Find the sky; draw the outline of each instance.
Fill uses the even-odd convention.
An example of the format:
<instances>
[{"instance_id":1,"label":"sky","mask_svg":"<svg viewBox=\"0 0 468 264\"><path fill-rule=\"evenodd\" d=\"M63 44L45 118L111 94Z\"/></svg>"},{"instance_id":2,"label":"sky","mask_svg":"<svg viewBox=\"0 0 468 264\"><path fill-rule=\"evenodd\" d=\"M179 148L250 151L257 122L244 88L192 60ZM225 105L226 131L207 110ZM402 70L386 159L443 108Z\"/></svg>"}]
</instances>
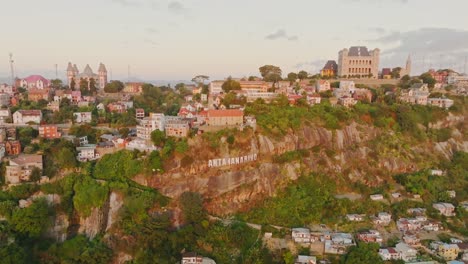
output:
<instances>
[{"instance_id":1,"label":"sky","mask_svg":"<svg viewBox=\"0 0 468 264\"><path fill-rule=\"evenodd\" d=\"M370 49L379 48L382 54L380 68L403 66L409 54L413 59L413 75L429 68L451 68L463 72L468 53L468 0L329 0L93 0L0 0L2 14L0 18L0 78L10 76L9 53L13 52L16 75L22 77L32 74L41 74L48 78L56 78L55 65L58 64L58 77L63 79L68 61L78 65L81 71L87 63L96 71L100 62L105 63L110 79L127 80L130 72L130 79L151 80L190 80L193 76L201 74L210 76L211 80L222 79L228 76L239 77L259 75L258 68L266 63L281 67L284 77L288 72L304 70L316 74L328 59L337 60L339 50L353 46L366 46Z\"/></svg>"}]
</instances>

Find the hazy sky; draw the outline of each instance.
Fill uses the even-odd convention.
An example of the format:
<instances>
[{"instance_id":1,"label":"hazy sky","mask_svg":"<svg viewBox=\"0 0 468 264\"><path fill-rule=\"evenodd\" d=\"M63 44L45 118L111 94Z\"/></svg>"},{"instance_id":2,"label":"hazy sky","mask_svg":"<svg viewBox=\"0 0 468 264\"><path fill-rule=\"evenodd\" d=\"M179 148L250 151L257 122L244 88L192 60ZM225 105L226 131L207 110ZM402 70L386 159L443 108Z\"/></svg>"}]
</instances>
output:
<instances>
[{"instance_id":1,"label":"hazy sky","mask_svg":"<svg viewBox=\"0 0 468 264\"><path fill-rule=\"evenodd\" d=\"M219 79L230 75L238 77L258 74L259 65L272 64L282 67L285 76L288 72L303 70L316 73L327 59L337 59L337 54L340 49L354 45L364 45L372 49L378 46L382 52L380 68L403 65L408 54L412 54L414 71L419 72L424 67L449 67L463 71L465 58L468 54L468 0L321 0L146 0L0 0L0 78L9 75L8 53L13 51L17 76L38 73L50 78L55 78L55 63L59 68L59 77L64 76L68 60L77 64L81 71L88 62L96 72L99 62L103 62L114 79L126 79L128 66L132 77L149 80L160 80L191 79L194 75L203 74Z\"/></svg>"}]
</instances>

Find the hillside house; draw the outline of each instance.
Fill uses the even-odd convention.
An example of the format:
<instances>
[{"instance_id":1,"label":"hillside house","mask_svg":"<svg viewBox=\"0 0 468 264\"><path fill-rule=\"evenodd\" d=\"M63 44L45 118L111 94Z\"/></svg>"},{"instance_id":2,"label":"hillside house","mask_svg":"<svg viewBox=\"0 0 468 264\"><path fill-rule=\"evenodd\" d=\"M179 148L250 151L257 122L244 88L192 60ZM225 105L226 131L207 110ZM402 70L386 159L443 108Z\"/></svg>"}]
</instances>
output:
<instances>
[{"instance_id":1,"label":"hillside house","mask_svg":"<svg viewBox=\"0 0 468 264\"><path fill-rule=\"evenodd\" d=\"M13 115L13 123L18 124L22 124L33 123L40 124L40 123L42 119L42 112L39 110L17 110Z\"/></svg>"},{"instance_id":2,"label":"hillside house","mask_svg":"<svg viewBox=\"0 0 468 264\"><path fill-rule=\"evenodd\" d=\"M73 114L74 118L76 123L80 123L78 124L85 123L91 123L92 121L92 113L90 112L76 112L74 113Z\"/></svg>"},{"instance_id":3,"label":"hillside house","mask_svg":"<svg viewBox=\"0 0 468 264\"><path fill-rule=\"evenodd\" d=\"M293 228L292 231L292 239L297 243L310 243L311 239L311 237L310 230L307 228Z\"/></svg>"},{"instance_id":4,"label":"hillside house","mask_svg":"<svg viewBox=\"0 0 468 264\"><path fill-rule=\"evenodd\" d=\"M17 184L23 181L29 181L31 176L33 168L43 169L42 155L21 155L9 161L9 166L6 166L5 181L10 184Z\"/></svg>"},{"instance_id":5,"label":"hillside house","mask_svg":"<svg viewBox=\"0 0 468 264\"><path fill-rule=\"evenodd\" d=\"M450 217L455 215L455 208L453 204L449 203L434 203L432 207L439 211L439 213L445 216Z\"/></svg>"}]
</instances>

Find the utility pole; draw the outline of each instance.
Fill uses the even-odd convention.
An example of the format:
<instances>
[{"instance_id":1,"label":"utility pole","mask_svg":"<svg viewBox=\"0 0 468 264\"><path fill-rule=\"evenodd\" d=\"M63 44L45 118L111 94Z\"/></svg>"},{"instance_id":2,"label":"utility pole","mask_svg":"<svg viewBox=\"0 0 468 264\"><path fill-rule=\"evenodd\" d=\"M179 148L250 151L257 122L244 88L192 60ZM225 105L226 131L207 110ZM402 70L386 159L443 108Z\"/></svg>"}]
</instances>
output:
<instances>
[{"instance_id":1,"label":"utility pole","mask_svg":"<svg viewBox=\"0 0 468 264\"><path fill-rule=\"evenodd\" d=\"M56 79L58 79L58 64L55 64L55 71Z\"/></svg>"},{"instance_id":2,"label":"utility pole","mask_svg":"<svg viewBox=\"0 0 468 264\"><path fill-rule=\"evenodd\" d=\"M15 80L14 65L13 54L11 53L9 53L9 59L11 74L11 83L12 87L15 87Z\"/></svg>"}]
</instances>

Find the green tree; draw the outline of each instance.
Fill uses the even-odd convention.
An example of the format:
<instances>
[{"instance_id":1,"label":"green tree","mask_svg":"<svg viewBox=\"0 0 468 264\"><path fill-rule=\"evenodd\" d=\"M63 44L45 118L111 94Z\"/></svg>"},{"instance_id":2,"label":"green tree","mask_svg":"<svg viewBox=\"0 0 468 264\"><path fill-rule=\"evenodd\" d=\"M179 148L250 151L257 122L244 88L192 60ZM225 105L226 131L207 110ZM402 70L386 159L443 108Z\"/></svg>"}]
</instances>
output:
<instances>
[{"instance_id":1,"label":"green tree","mask_svg":"<svg viewBox=\"0 0 468 264\"><path fill-rule=\"evenodd\" d=\"M0 246L0 263L5 264L20 264L27 263L27 255L24 248L20 247L16 243L12 243L12 244Z\"/></svg>"},{"instance_id":2,"label":"green tree","mask_svg":"<svg viewBox=\"0 0 468 264\"><path fill-rule=\"evenodd\" d=\"M28 235L30 237L34 238L39 237L49 224L49 210L48 205L45 199L38 199L33 202L30 206L22 209L18 209L15 211L13 213L11 222L14 230L22 234Z\"/></svg>"},{"instance_id":3,"label":"green tree","mask_svg":"<svg viewBox=\"0 0 468 264\"><path fill-rule=\"evenodd\" d=\"M76 83L75 79L73 77L70 82L70 89L73 89L71 90L75 89Z\"/></svg>"},{"instance_id":4,"label":"green tree","mask_svg":"<svg viewBox=\"0 0 468 264\"><path fill-rule=\"evenodd\" d=\"M154 145L160 147L164 146L165 143L167 138L164 132L157 129L151 133L151 139Z\"/></svg>"},{"instance_id":5,"label":"green tree","mask_svg":"<svg viewBox=\"0 0 468 264\"><path fill-rule=\"evenodd\" d=\"M184 219L187 224L200 223L206 218L206 213L203 207L203 200L202 196L198 193L190 192L184 192L180 197L180 202L183 215Z\"/></svg>"},{"instance_id":6,"label":"green tree","mask_svg":"<svg viewBox=\"0 0 468 264\"><path fill-rule=\"evenodd\" d=\"M57 258L62 263L73 263L92 264L109 263L112 258L112 250L105 245L99 238L94 239L90 241L83 235L79 235L67 241L60 245L54 245L49 249L49 253Z\"/></svg>"},{"instance_id":7,"label":"green tree","mask_svg":"<svg viewBox=\"0 0 468 264\"><path fill-rule=\"evenodd\" d=\"M30 179L30 181L37 182L41 179L42 174L42 170L36 167L34 167L31 172Z\"/></svg>"},{"instance_id":8,"label":"green tree","mask_svg":"<svg viewBox=\"0 0 468 264\"><path fill-rule=\"evenodd\" d=\"M382 264L384 263L380 256L378 254L379 245L375 243L361 243L357 246L355 246L350 249L348 254L345 259L344 263L347 264L358 264L367 263L378 264Z\"/></svg>"},{"instance_id":9,"label":"green tree","mask_svg":"<svg viewBox=\"0 0 468 264\"><path fill-rule=\"evenodd\" d=\"M426 73L421 74L419 78L424 82L422 83L424 83L428 84L429 88L434 88L435 84L436 84L436 80L434 79L430 73L426 72Z\"/></svg>"},{"instance_id":10,"label":"green tree","mask_svg":"<svg viewBox=\"0 0 468 264\"><path fill-rule=\"evenodd\" d=\"M50 79L51 86L52 88L57 89L61 89L63 88L63 84L62 80L58 79L52 79L51 81Z\"/></svg>"},{"instance_id":11,"label":"green tree","mask_svg":"<svg viewBox=\"0 0 468 264\"><path fill-rule=\"evenodd\" d=\"M76 154L69 148L67 147L63 147L58 151L58 155L56 156L57 162L60 168L73 168L77 166Z\"/></svg>"},{"instance_id":12,"label":"green tree","mask_svg":"<svg viewBox=\"0 0 468 264\"><path fill-rule=\"evenodd\" d=\"M120 81L115 80L105 85L104 90L106 93L117 93L123 90L124 88L124 84Z\"/></svg>"},{"instance_id":13,"label":"green tree","mask_svg":"<svg viewBox=\"0 0 468 264\"><path fill-rule=\"evenodd\" d=\"M272 65L265 65L259 68L259 70L261 75L265 81L272 82L276 83L277 82L281 80L282 71L279 67Z\"/></svg>"},{"instance_id":14,"label":"green tree","mask_svg":"<svg viewBox=\"0 0 468 264\"><path fill-rule=\"evenodd\" d=\"M89 83L87 79L81 78L80 81L79 85L81 93L83 94L87 94L89 90Z\"/></svg>"},{"instance_id":15,"label":"green tree","mask_svg":"<svg viewBox=\"0 0 468 264\"><path fill-rule=\"evenodd\" d=\"M395 67L397 68L393 68L391 72L391 78L395 79L399 79L401 76L400 77L401 69L403 68L399 67Z\"/></svg>"},{"instance_id":16,"label":"green tree","mask_svg":"<svg viewBox=\"0 0 468 264\"><path fill-rule=\"evenodd\" d=\"M295 72L290 72L287 76L287 78L290 82L291 84L295 82L298 78L298 74L294 73Z\"/></svg>"},{"instance_id":17,"label":"green tree","mask_svg":"<svg viewBox=\"0 0 468 264\"><path fill-rule=\"evenodd\" d=\"M195 83L200 87L203 85L204 85L205 82L209 80L209 76L203 75L198 75L194 77L193 77L191 81Z\"/></svg>"},{"instance_id":18,"label":"green tree","mask_svg":"<svg viewBox=\"0 0 468 264\"><path fill-rule=\"evenodd\" d=\"M92 96L93 95L97 92L96 84L96 80L94 78L90 78L89 83L89 92Z\"/></svg>"},{"instance_id":19,"label":"green tree","mask_svg":"<svg viewBox=\"0 0 468 264\"><path fill-rule=\"evenodd\" d=\"M298 74L298 78L301 80L307 79L308 75L309 74L305 71L300 71Z\"/></svg>"},{"instance_id":20,"label":"green tree","mask_svg":"<svg viewBox=\"0 0 468 264\"><path fill-rule=\"evenodd\" d=\"M233 90L241 90L241 86L240 83L234 80L230 77L228 77L228 79L222 84L222 88L225 93L228 93Z\"/></svg>"}]
</instances>

